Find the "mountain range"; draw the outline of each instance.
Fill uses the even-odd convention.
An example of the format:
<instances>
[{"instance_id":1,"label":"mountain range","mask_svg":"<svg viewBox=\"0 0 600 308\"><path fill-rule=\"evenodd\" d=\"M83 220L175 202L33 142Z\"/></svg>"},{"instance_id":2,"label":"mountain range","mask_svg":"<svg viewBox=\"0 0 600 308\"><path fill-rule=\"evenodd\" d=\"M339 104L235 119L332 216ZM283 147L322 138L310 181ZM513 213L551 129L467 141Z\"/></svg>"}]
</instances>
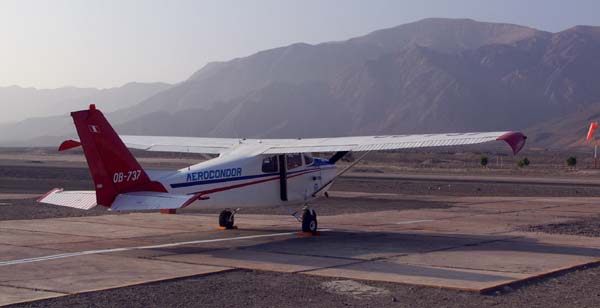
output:
<instances>
[{"instance_id":1,"label":"mountain range","mask_svg":"<svg viewBox=\"0 0 600 308\"><path fill-rule=\"evenodd\" d=\"M318 137L353 135L478 131L495 130L523 130L530 135L530 142L541 147L580 146L588 119L600 113L600 88L596 81L600 72L600 27L578 26L556 33L551 33L517 25L479 22L467 19L426 19L420 21L374 32L348 40L311 45L303 43L262 51L252 55L223 62L209 63L186 80L131 103L110 105L119 107L104 110L119 132L127 134L234 137ZM73 133L64 120L55 117L25 121L0 127L0 142L10 143L15 131L24 132L22 139L32 143L43 144Z\"/></svg>"}]
</instances>

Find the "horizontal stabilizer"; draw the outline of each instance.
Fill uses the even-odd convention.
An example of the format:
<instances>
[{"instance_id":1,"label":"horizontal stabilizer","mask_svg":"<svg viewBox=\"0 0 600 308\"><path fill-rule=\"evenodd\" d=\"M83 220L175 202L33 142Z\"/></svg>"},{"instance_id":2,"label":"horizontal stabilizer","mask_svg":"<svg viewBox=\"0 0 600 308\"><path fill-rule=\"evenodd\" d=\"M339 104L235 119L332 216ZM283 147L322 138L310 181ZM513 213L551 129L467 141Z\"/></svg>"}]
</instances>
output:
<instances>
[{"instance_id":1,"label":"horizontal stabilizer","mask_svg":"<svg viewBox=\"0 0 600 308\"><path fill-rule=\"evenodd\" d=\"M38 203L43 203L74 208L88 210L96 206L96 195L94 191L63 191L63 189L55 188L44 195L37 200Z\"/></svg>"},{"instance_id":2,"label":"horizontal stabilizer","mask_svg":"<svg viewBox=\"0 0 600 308\"><path fill-rule=\"evenodd\" d=\"M111 210L118 211L154 210L169 209L176 209L185 207L193 202L198 198L194 195L182 195L166 193L142 191L143 192L135 192L119 194L116 198L111 207Z\"/></svg>"},{"instance_id":3,"label":"horizontal stabilizer","mask_svg":"<svg viewBox=\"0 0 600 308\"><path fill-rule=\"evenodd\" d=\"M58 151L64 151L77 147L81 146L81 144L79 141L73 140L67 140L60 144Z\"/></svg>"}]
</instances>

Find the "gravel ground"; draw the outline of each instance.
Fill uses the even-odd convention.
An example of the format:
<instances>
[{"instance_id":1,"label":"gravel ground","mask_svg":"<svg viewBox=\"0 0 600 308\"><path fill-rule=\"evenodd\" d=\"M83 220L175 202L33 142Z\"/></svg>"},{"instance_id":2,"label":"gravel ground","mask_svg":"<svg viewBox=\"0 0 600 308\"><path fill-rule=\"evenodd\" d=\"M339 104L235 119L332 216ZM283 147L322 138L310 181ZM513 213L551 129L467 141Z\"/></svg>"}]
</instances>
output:
<instances>
[{"instance_id":1,"label":"gravel ground","mask_svg":"<svg viewBox=\"0 0 600 308\"><path fill-rule=\"evenodd\" d=\"M42 165L36 166L24 166L0 165L0 193L31 193L42 194L56 187L60 187L70 190L93 190L94 186L87 168L77 167L66 167L46 166Z\"/></svg>"},{"instance_id":2,"label":"gravel ground","mask_svg":"<svg viewBox=\"0 0 600 308\"><path fill-rule=\"evenodd\" d=\"M388 283L331 279L301 275L253 271L237 270L219 274L205 275L122 288L81 294L17 305L8 307L493 307L600 307L600 267L592 267L531 283L515 289L508 288L490 295Z\"/></svg>"},{"instance_id":3,"label":"gravel ground","mask_svg":"<svg viewBox=\"0 0 600 308\"><path fill-rule=\"evenodd\" d=\"M581 220L577 220L569 222L552 224L547 224L528 226L520 229L520 231L533 232L539 232L555 234L575 235L579 236L596 237L600 237L600 217L594 217Z\"/></svg>"},{"instance_id":4,"label":"gravel ground","mask_svg":"<svg viewBox=\"0 0 600 308\"><path fill-rule=\"evenodd\" d=\"M87 211L64 207L61 207L37 203L35 198L31 199L0 200L4 204L0 206L0 221L13 220L43 219L48 218L78 217L104 215L117 213L111 212L101 207L96 207Z\"/></svg>"}]
</instances>

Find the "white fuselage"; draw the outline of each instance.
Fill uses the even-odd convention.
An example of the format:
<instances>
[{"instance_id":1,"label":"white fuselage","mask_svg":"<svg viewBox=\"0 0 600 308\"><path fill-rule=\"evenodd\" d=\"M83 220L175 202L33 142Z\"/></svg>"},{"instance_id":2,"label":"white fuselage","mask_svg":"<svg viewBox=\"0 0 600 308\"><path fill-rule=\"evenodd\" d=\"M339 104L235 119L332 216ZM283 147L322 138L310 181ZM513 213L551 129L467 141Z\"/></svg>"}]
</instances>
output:
<instances>
[{"instance_id":1,"label":"white fuselage","mask_svg":"<svg viewBox=\"0 0 600 308\"><path fill-rule=\"evenodd\" d=\"M315 198L314 194L335 177L336 173L336 167L325 159L313 158L307 154L267 155L256 155L245 151L241 153L233 152L177 171L171 174L154 179L163 184L170 193L184 195L196 194L201 197L191 205L204 207L219 208L254 207L280 205L286 204L293 205L306 203ZM281 173L281 167L285 167L285 174ZM324 193L328 187L318 193Z\"/></svg>"}]
</instances>

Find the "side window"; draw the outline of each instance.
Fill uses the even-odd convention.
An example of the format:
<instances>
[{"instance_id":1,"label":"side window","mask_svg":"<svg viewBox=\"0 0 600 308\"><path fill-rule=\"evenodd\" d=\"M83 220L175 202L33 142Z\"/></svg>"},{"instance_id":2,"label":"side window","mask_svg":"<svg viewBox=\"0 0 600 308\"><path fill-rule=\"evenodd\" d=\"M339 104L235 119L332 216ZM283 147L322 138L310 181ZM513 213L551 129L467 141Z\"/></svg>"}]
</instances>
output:
<instances>
[{"instance_id":1,"label":"side window","mask_svg":"<svg viewBox=\"0 0 600 308\"><path fill-rule=\"evenodd\" d=\"M262 164L262 172L269 173L278 171L278 161L277 156L273 156L271 157L267 157L263 159Z\"/></svg>"},{"instance_id":2,"label":"side window","mask_svg":"<svg viewBox=\"0 0 600 308\"><path fill-rule=\"evenodd\" d=\"M310 156L306 154L303 154L304 159L305 163L305 165L311 165L313 162L313 158Z\"/></svg>"},{"instance_id":3,"label":"side window","mask_svg":"<svg viewBox=\"0 0 600 308\"><path fill-rule=\"evenodd\" d=\"M288 154L286 155L287 163L287 169L290 170L302 166L302 158L301 154Z\"/></svg>"}]
</instances>

